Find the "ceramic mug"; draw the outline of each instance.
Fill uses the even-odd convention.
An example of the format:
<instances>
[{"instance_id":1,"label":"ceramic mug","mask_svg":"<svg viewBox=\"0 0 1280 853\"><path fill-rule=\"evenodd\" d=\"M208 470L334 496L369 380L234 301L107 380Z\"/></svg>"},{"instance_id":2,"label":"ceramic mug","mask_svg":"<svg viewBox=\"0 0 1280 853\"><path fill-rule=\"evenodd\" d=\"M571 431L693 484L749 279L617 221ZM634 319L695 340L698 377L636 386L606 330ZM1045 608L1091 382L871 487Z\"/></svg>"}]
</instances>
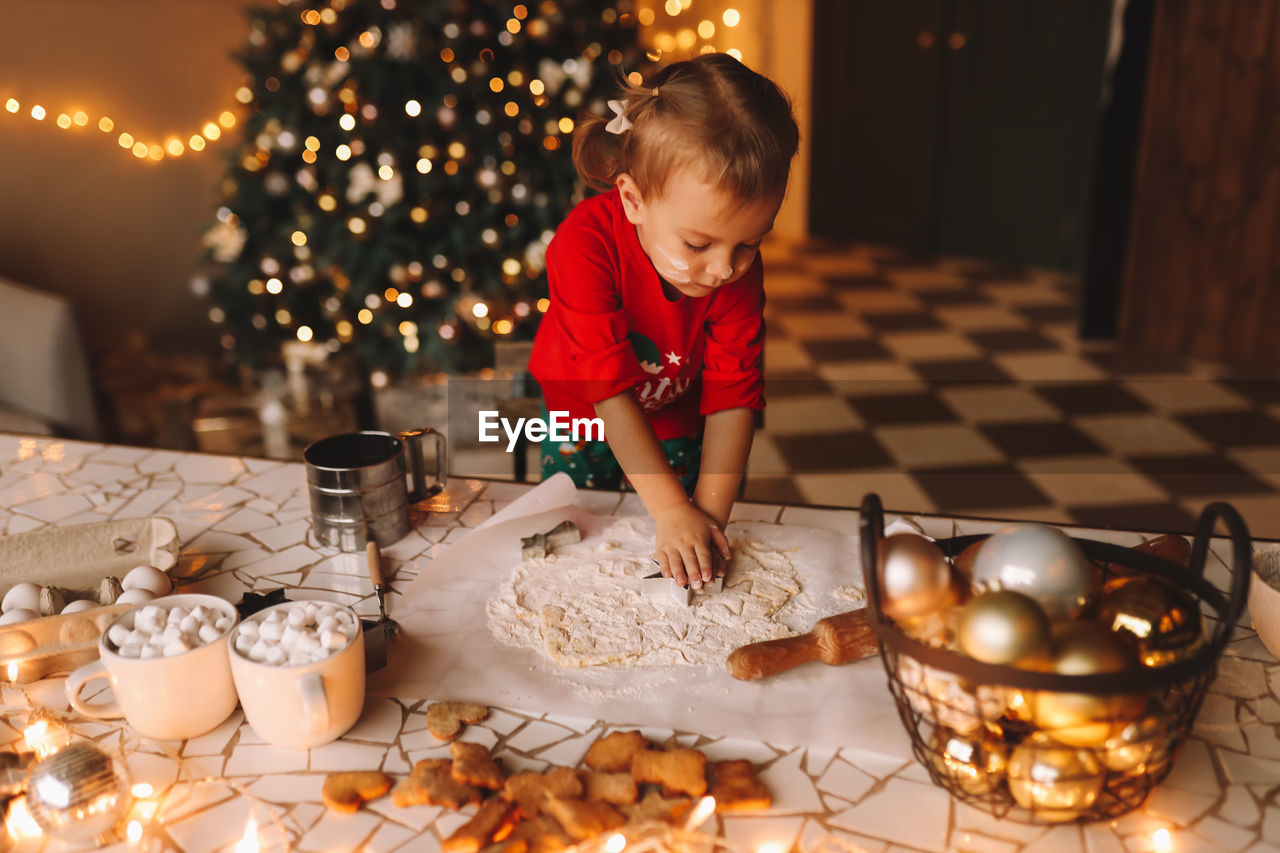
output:
<instances>
[{"instance_id":1,"label":"ceramic mug","mask_svg":"<svg viewBox=\"0 0 1280 853\"><path fill-rule=\"evenodd\" d=\"M321 660L296 665L256 662L236 650L236 637L244 623L233 629L228 648L235 685L246 720L261 739L275 746L292 749L307 749L336 740L356 723L363 710L365 691L364 641L359 618L351 608L343 608L356 627L353 638ZM286 602L263 609L244 621L261 623L270 612L300 607L301 602Z\"/></svg>"},{"instance_id":2,"label":"ceramic mug","mask_svg":"<svg viewBox=\"0 0 1280 853\"><path fill-rule=\"evenodd\" d=\"M441 491L447 482L447 442L444 435L428 427L393 434L376 430L338 434L313 442L303 453L315 535L322 542L348 552L362 552L370 539L387 548L411 532L410 505ZM423 446L430 441L434 448L434 466L429 464Z\"/></svg>"},{"instance_id":3,"label":"ceramic mug","mask_svg":"<svg viewBox=\"0 0 1280 853\"><path fill-rule=\"evenodd\" d=\"M229 630L213 641L176 655L139 658L121 656L108 638L109 625L98 642L100 658L75 670L68 676L65 688L68 701L77 712L95 718L124 718L140 735L157 740L184 740L207 733L225 721L236 708L237 698L228 655ZM162 597L128 610L113 621L132 631L136 614L146 606L192 609L199 605L238 620L238 614L232 604L217 596L187 593ZM108 680L113 698L104 702L85 702L80 695L91 680Z\"/></svg>"}]
</instances>

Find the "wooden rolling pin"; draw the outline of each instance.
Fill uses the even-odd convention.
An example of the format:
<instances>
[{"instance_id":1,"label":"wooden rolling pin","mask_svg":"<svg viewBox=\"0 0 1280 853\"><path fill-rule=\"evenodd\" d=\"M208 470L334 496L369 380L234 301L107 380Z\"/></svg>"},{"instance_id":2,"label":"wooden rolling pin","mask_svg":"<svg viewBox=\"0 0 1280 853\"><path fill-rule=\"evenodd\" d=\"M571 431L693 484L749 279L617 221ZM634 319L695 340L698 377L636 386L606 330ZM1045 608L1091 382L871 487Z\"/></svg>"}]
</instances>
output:
<instances>
[{"instance_id":1,"label":"wooden rolling pin","mask_svg":"<svg viewBox=\"0 0 1280 853\"><path fill-rule=\"evenodd\" d=\"M807 662L819 660L829 665L839 665L863 659L878 653L879 647L864 608L820 619L810 633L792 637L755 643L736 649L727 658L727 669L734 678L741 680L756 680L773 675Z\"/></svg>"}]
</instances>

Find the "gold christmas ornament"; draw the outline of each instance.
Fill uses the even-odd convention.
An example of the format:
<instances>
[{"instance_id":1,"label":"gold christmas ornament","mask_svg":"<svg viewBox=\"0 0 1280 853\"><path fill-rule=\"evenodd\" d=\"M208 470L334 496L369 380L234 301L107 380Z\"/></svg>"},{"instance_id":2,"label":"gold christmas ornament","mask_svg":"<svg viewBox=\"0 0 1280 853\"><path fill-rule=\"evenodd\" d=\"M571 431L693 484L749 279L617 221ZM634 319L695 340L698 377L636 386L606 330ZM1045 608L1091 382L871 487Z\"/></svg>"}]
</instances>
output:
<instances>
[{"instance_id":1,"label":"gold christmas ornament","mask_svg":"<svg viewBox=\"0 0 1280 853\"><path fill-rule=\"evenodd\" d=\"M1146 765L1158 747L1162 747L1169 738L1169 715L1153 701L1139 718L1122 726L1111 738L1107 739L1097 756L1109 770L1124 773L1132 772L1143 773L1146 769Z\"/></svg>"},{"instance_id":2,"label":"gold christmas ornament","mask_svg":"<svg viewBox=\"0 0 1280 853\"><path fill-rule=\"evenodd\" d=\"M882 608L885 614L896 621L903 621L940 609L945 605L951 586L950 566L942 552L934 542L915 533L897 533L883 539L879 548L879 577L882 595Z\"/></svg>"},{"instance_id":3,"label":"gold christmas ornament","mask_svg":"<svg viewBox=\"0 0 1280 853\"><path fill-rule=\"evenodd\" d=\"M992 664L1014 664L1030 657L1043 657L1048 649L1050 634L1049 620L1040 605L1033 599L1019 592L1005 589L984 592L971 599L960 611L957 634L960 649L973 659Z\"/></svg>"},{"instance_id":4,"label":"gold christmas ornament","mask_svg":"<svg viewBox=\"0 0 1280 853\"><path fill-rule=\"evenodd\" d=\"M1204 645L1203 619L1196 599L1185 590L1158 576L1142 575L1111 579L1103 587L1098 606L1098 621L1113 631L1124 631L1136 637L1140 662L1149 667L1163 666L1185 658Z\"/></svg>"},{"instance_id":5,"label":"gold christmas ornament","mask_svg":"<svg viewBox=\"0 0 1280 853\"><path fill-rule=\"evenodd\" d=\"M965 735L943 728L936 728L930 740L929 764L938 777L950 788L975 796L982 796L996 789L1003 782L1007 760L1007 748L998 733L985 729L973 735Z\"/></svg>"},{"instance_id":6,"label":"gold christmas ornament","mask_svg":"<svg viewBox=\"0 0 1280 853\"><path fill-rule=\"evenodd\" d=\"M1097 694L1041 690L1029 696L1034 724L1058 741L1075 747L1098 747L1113 735L1121 723L1134 719L1141 712L1146 700L1141 694ZM1122 672L1138 668L1136 651L1123 635L1112 632L1099 623L1088 621L1071 621L1054 626L1052 641L1051 671L1061 675L1089 675Z\"/></svg>"},{"instance_id":7,"label":"gold christmas ornament","mask_svg":"<svg viewBox=\"0 0 1280 853\"><path fill-rule=\"evenodd\" d=\"M1015 590L1033 598L1042 606L1051 621L1073 618L1080 613L1087 599L1090 582L1090 564L1076 543L1058 529L1043 524L1025 523L997 532L984 541L973 562L973 582L978 590L997 589Z\"/></svg>"},{"instance_id":8,"label":"gold christmas ornament","mask_svg":"<svg viewBox=\"0 0 1280 853\"><path fill-rule=\"evenodd\" d=\"M1010 791L1018 805L1034 812L1036 817L1048 822L1064 822L1076 819L1095 802L1103 787L1105 771L1090 751L1060 744L1039 731L1016 747L1008 759L1007 778Z\"/></svg>"}]
</instances>

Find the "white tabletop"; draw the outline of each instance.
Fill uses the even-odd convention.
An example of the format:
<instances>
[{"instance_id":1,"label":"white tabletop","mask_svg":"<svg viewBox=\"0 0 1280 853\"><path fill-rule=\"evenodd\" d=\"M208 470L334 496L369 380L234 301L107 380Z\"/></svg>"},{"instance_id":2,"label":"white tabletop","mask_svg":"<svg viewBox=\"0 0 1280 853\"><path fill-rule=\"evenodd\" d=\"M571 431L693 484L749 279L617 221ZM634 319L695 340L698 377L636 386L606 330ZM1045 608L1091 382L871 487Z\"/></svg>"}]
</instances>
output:
<instances>
[{"instance_id":1,"label":"white tabletop","mask_svg":"<svg viewBox=\"0 0 1280 853\"><path fill-rule=\"evenodd\" d=\"M715 816L704 826L736 850L813 850L825 842L867 850L1082 851L1213 850L1280 851L1280 666L1248 628L1247 616L1219 665L1219 674L1172 772L1142 809L1108 823L1046 827L1001 821L950 799L910 754L905 736L887 749L816 749L722 737L711 731L644 730L650 741L695 746L712 759L746 758L758 764L775 801L770 810L749 815ZM285 588L291 598L323 598L353 605L365 616L377 611L360 559L317 544L311 533L302 465L0 434L0 530L11 534L50 526L159 515L175 521L183 544L176 575L182 591L208 592L237 602L245 592ZM432 850L468 816L430 806L396 808L386 797L347 817L326 811L319 796L324 776L338 769L381 769L398 779L421 757L448 757L448 750L426 730L426 700L455 697L370 697L360 722L338 742L303 752L276 749L257 738L238 712L210 734L179 744L150 742L115 722L72 721L73 730L123 754L133 781L152 789L132 806L140 840L111 848L204 852L233 849L253 820L262 849L315 850ZM462 738L492 747L509 771L578 764L594 739L626 722L563 717L555 708L493 708L488 721L467 728ZM456 478L406 539L384 552L401 584L436 553L531 488L518 484ZM50 679L26 686L0 685L0 746L20 742L29 709L39 704L65 713L62 680ZM744 503L735 508L735 519L849 530L858 522L854 511ZM633 496L586 492L592 511L618 515L643 512ZM991 524L926 517L919 522L934 535L990 531ZM69 849L64 843L22 834L15 850ZM1095 538L1136 545L1140 534L1088 531ZM1206 576L1225 588L1226 568L1215 552Z\"/></svg>"}]
</instances>

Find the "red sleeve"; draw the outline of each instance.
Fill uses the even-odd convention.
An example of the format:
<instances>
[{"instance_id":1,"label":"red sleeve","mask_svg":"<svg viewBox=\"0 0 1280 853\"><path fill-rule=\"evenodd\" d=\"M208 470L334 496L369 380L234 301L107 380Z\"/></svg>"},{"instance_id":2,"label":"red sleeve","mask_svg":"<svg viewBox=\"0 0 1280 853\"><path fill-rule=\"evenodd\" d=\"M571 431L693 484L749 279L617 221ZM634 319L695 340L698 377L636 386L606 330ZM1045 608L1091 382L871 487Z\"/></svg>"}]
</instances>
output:
<instances>
[{"instance_id":1,"label":"red sleeve","mask_svg":"<svg viewBox=\"0 0 1280 853\"><path fill-rule=\"evenodd\" d=\"M565 221L548 247L547 262L548 283L557 340L554 374L539 379L557 383L564 392L577 399L593 404L630 388L645 377L628 339L628 324L622 309L619 295L617 250L607 231L607 217L578 216Z\"/></svg>"},{"instance_id":2,"label":"red sleeve","mask_svg":"<svg viewBox=\"0 0 1280 853\"><path fill-rule=\"evenodd\" d=\"M704 415L727 409L744 407L759 410L765 407L763 382L764 300L762 262L758 256L750 269L740 280L720 289L716 294L706 320L706 337L700 411Z\"/></svg>"}]
</instances>

